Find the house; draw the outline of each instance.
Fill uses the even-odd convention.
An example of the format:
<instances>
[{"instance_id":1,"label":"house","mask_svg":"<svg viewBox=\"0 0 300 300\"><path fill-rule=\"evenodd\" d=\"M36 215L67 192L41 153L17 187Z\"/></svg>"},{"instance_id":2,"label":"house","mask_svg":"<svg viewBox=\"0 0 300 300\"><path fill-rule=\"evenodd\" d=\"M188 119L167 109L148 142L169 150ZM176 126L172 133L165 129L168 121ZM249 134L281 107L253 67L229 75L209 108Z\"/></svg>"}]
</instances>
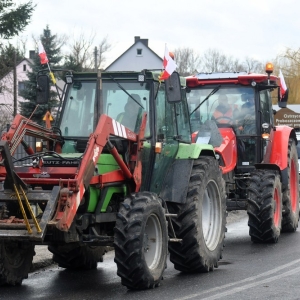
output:
<instances>
[{"instance_id":1,"label":"house","mask_svg":"<svg viewBox=\"0 0 300 300\"><path fill-rule=\"evenodd\" d=\"M149 48L148 43L148 39L141 39L140 36L134 36L134 44L129 48L106 68L105 71L140 71L144 69L157 69L161 70L163 66L163 59L157 55L154 51Z\"/></svg>"},{"instance_id":2,"label":"house","mask_svg":"<svg viewBox=\"0 0 300 300\"><path fill-rule=\"evenodd\" d=\"M14 94L14 79L13 70L9 72L4 76L0 79L0 104L2 105L13 106L14 100L13 96ZM17 65L16 67L16 71L17 79L16 77L17 91L17 102L22 101L25 99L24 98L20 96L20 92L25 88L25 81L28 80L27 72L32 70L31 69L31 64L32 64L31 60L27 58L23 58Z\"/></svg>"},{"instance_id":3,"label":"house","mask_svg":"<svg viewBox=\"0 0 300 300\"><path fill-rule=\"evenodd\" d=\"M6 129L6 124L10 123L13 117L14 111L14 74L13 70L10 71L0 79L0 112L1 116L0 125L0 129L1 131ZM32 63L30 58L24 58L17 64L16 69L16 111L18 114L19 110L18 103L24 100L24 98L20 96L20 92L25 88L25 81L28 80L27 73L29 71L31 71L31 65Z\"/></svg>"}]
</instances>

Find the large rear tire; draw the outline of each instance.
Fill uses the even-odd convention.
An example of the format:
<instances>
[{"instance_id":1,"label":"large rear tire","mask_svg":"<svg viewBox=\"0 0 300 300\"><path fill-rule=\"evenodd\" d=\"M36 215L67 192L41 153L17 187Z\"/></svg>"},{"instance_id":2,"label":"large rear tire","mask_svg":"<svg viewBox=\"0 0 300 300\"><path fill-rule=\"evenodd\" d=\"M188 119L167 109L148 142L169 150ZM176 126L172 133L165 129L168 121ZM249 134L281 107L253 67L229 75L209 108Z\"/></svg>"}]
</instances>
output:
<instances>
[{"instance_id":1,"label":"large rear tire","mask_svg":"<svg viewBox=\"0 0 300 300\"><path fill-rule=\"evenodd\" d=\"M169 212L178 214L177 218L172 219L174 230L177 238L182 239L182 243L169 243L170 259L176 269L183 272L207 272L212 270L218 266L218 262L222 257L226 227L226 203L225 184L217 161L212 157L202 157L199 159L195 160L191 174L185 204L168 203Z\"/></svg>"},{"instance_id":2,"label":"large rear tire","mask_svg":"<svg viewBox=\"0 0 300 300\"><path fill-rule=\"evenodd\" d=\"M153 288L159 285L166 267L167 252L168 236L164 210L159 199L156 195L149 192L140 192L132 194L124 200L117 215L114 246L115 248L115 261L117 265L117 273L121 278L122 284L129 289L142 289Z\"/></svg>"},{"instance_id":3,"label":"large rear tire","mask_svg":"<svg viewBox=\"0 0 300 300\"><path fill-rule=\"evenodd\" d=\"M48 247L49 251L53 253L53 259L60 267L73 270L80 269L84 269L88 270L97 268L97 262L103 262L103 256L106 251L106 247L101 246L97 246L83 245L76 243L69 243L62 245L49 245Z\"/></svg>"},{"instance_id":4,"label":"large rear tire","mask_svg":"<svg viewBox=\"0 0 300 300\"><path fill-rule=\"evenodd\" d=\"M288 164L287 168L288 184L286 188L283 191L282 199L283 203L282 228L282 232L295 232L298 226L299 216L299 184L298 157L295 142L293 139L289 139L288 152Z\"/></svg>"},{"instance_id":5,"label":"large rear tire","mask_svg":"<svg viewBox=\"0 0 300 300\"><path fill-rule=\"evenodd\" d=\"M276 243L280 235L282 218L282 198L280 176L277 171L269 170L254 170L250 179L250 185L248 189L248 210L247 208L248 218L249 234L253 242L262 243Z\"/></svg>"},{"instance_id":6,"label":"large rear tire","mask_svg":"<svg viewBox=\"0 0 300 300\"><path fill-rule=\"evenodd\" d=\"M8 284L9 285L21 285L22 281L27 278L32 264L33 257L35 254L34 249L34 245L29 242L0 241L0 285Z\"/></svg>"}]
</instances>

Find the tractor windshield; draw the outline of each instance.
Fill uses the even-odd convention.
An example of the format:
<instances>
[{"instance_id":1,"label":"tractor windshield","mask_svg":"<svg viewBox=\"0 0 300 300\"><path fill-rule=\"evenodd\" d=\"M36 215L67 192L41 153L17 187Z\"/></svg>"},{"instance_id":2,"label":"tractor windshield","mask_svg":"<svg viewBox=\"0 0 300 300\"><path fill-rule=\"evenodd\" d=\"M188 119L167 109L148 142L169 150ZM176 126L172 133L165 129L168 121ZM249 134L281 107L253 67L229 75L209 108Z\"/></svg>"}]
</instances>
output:
<instances>
[{"instance_id":1,"label":"tractor windshield","mask_svg":"<svg viewBox=\"0 0 300 300\"><path fill-rule=\"evenodd\" d=\"M93 132L94 120L95 116L94 112L96 111L95 105L96 93L96 81L75 81L70 87L65 98L64 108L62 116L60 128L64 137L87 137Z\"/></svg>"},{"instance_id":2,"label":"tractor windshield","mask_svg":"<svg viewBox=\"0 0 300 300\"><path fill-rule=\"evenodd\" d=\"M136 133L138 133L142 117L143 112L149 112L149 105L150 91L147 84L142 85L137 82L132 82L120 81L116 82L103 82L103 112ZM149 133L149 123L147 120L147 124L145 134Z\"/></svg>"},{"instance_id":3,"label":"tractor windshield","mask_svg":"<svg viewBox=\"0 0 300 300\"><path fill-rule=\"evenodd\" d=\"M137 82L121 82L121 89L116 82L103 82L102 91L102 107L101 112L116 120L133 131L137 133L140 125L142 114L145 111L149 111L149 95L150 91L146 89L146 85L142 86ZM79 137L87 137L95 130L95 118L97 118L96 91L96 81L83 81L75 81L69 88L66 95L60 126L63 136L67 138ZM147 129L149 126L147 121Z\"/></svg>"},{"instance_id":4,"label":"tractor windshield","mask_svg":"<svg viewBox=\"0 0 300 300\"><path fill-rule=\"evenodd\" d=\"M213 120L220 126L224 127L226 124L234 127L238 135L256 135L255 105L254 96L254 89L250 87L238 87L222 86L214 93L197 109L195 109L217 86L206 86L198 89L194 89L189 93L187 94L189 106L191 122L192 130L193 132L198 130L199 125L204 123L207 120Z\"/></svg>"}]
</instances>

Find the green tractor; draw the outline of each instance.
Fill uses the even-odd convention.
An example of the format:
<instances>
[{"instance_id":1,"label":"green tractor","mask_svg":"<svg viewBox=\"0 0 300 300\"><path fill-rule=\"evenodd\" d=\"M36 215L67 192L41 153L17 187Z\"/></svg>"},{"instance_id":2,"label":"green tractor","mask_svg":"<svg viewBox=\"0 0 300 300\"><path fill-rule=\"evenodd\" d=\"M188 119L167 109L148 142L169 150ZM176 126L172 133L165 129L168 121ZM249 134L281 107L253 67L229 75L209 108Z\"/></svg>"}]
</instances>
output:
<instances>
[{"instance_id":1,"label":"green tractor","mask_svg":"<svg viewBox=\"0 0 300 300\"><path fill-rule=\"evenodd\" d=\"M185 80L175 72L169 79L161 82L158 71L143 70L142 72L115 72L81 73L66 72L66 84L60 107L56 114L56 125L43 127L20 115L16 116L9 131L3 135L0 144L1 157L0 180L5 187L0 193L0 284L20 284L27 276L34 253L34 244L45 244L53 254L53 258L61 267L69 269L91 269L97 267L97 263L102 261L107 247L114 247L117 272L125 286L130 289L146 289L158 286L163 276L169 251L171 261L176 269L183 272L207 272L217 267L222 254L225 233L226 213L225 185L212 145L192 143L189 116L185 90ZM48 74L40 73L37 78L38 86L38 103L47 103L50 83ZM22 144L27 153L22 159L13 159L14 151ZM23 138L27 135L37 138L36 147L30 147Z\"/></svg>"}]
</instances>

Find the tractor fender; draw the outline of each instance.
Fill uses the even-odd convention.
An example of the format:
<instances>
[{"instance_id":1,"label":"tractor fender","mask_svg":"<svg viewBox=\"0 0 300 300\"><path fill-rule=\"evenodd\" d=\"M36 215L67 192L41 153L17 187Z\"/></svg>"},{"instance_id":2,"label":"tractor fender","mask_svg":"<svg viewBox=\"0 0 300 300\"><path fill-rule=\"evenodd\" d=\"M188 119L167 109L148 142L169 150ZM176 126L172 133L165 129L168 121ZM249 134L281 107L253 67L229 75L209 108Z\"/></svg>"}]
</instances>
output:
<instances>
[{"instance_id":1,"label":"tractor fender","mask_svg":"<svg viewBox=\"0 0 300 300\"><path fill-rule=\"evenodd\" d=\"M171 165L165 175L162 186L159 196L166 201L178 203L185 203L191 174L191 171L193 167L194 160L202 156L210 156L216 158L214 150L211 144L189 144L179 143L179 146L175 161Z\"/></svg>"},{"instance_id":2,"label":"tractor fender","mask_svg":"<svg viewBox=\"0 0 300 300\"><path fill-rule=\"evenodd\" d=\"M274 131L273 129L270 134L270 138L263 161L263 163L268 164L274 164L278 166L280 170L284 170L288 165L288 149L289 139L292 138L297 142L296 135L294 129L288 126L277 126Z\"/></svg>"},{"instance_id":3,"label":"tractor fender","mask_svg":"<svg viewBox=\"0 0 300 300\"><path fill-rule=\"evenodd\" d=\"M203 155L216 157L215 152L213 146L209 144L199 143L195 143L189 144L179 143L179 145L178 150L176 155L176 159L196 159L201 156L203 156Z\"/></svg>"},{"instance_id":4,"label":"tractor fender","mask_svg":"<svg viewBox=\"0 0 300 300\"><path fill-rule=\"evenodd\" d=\"M168 171L164 179L161 191L158 195L165 201L170 202L181 203L185 203L192 169L194 160L192 159L180 159L174 161Z\"/></svg>"},{"instance_id":5,"label":"tractor fender","mask_svg":"<svg viewBox=\"0 0 300 300\"><path fill-rule=\"evenodd\" d=\"M294 129L288 126L277 126L271 131L270 136L269 142L267 146L266 152L262 163L258 164L254 164L256 169L269 169L278 170L281 174L281 180L283 185L286 185L288 180L287 172L288 162L288 149L289 139L293 138L297 144L296 134Z\"/></svg>"}]
</instances>

